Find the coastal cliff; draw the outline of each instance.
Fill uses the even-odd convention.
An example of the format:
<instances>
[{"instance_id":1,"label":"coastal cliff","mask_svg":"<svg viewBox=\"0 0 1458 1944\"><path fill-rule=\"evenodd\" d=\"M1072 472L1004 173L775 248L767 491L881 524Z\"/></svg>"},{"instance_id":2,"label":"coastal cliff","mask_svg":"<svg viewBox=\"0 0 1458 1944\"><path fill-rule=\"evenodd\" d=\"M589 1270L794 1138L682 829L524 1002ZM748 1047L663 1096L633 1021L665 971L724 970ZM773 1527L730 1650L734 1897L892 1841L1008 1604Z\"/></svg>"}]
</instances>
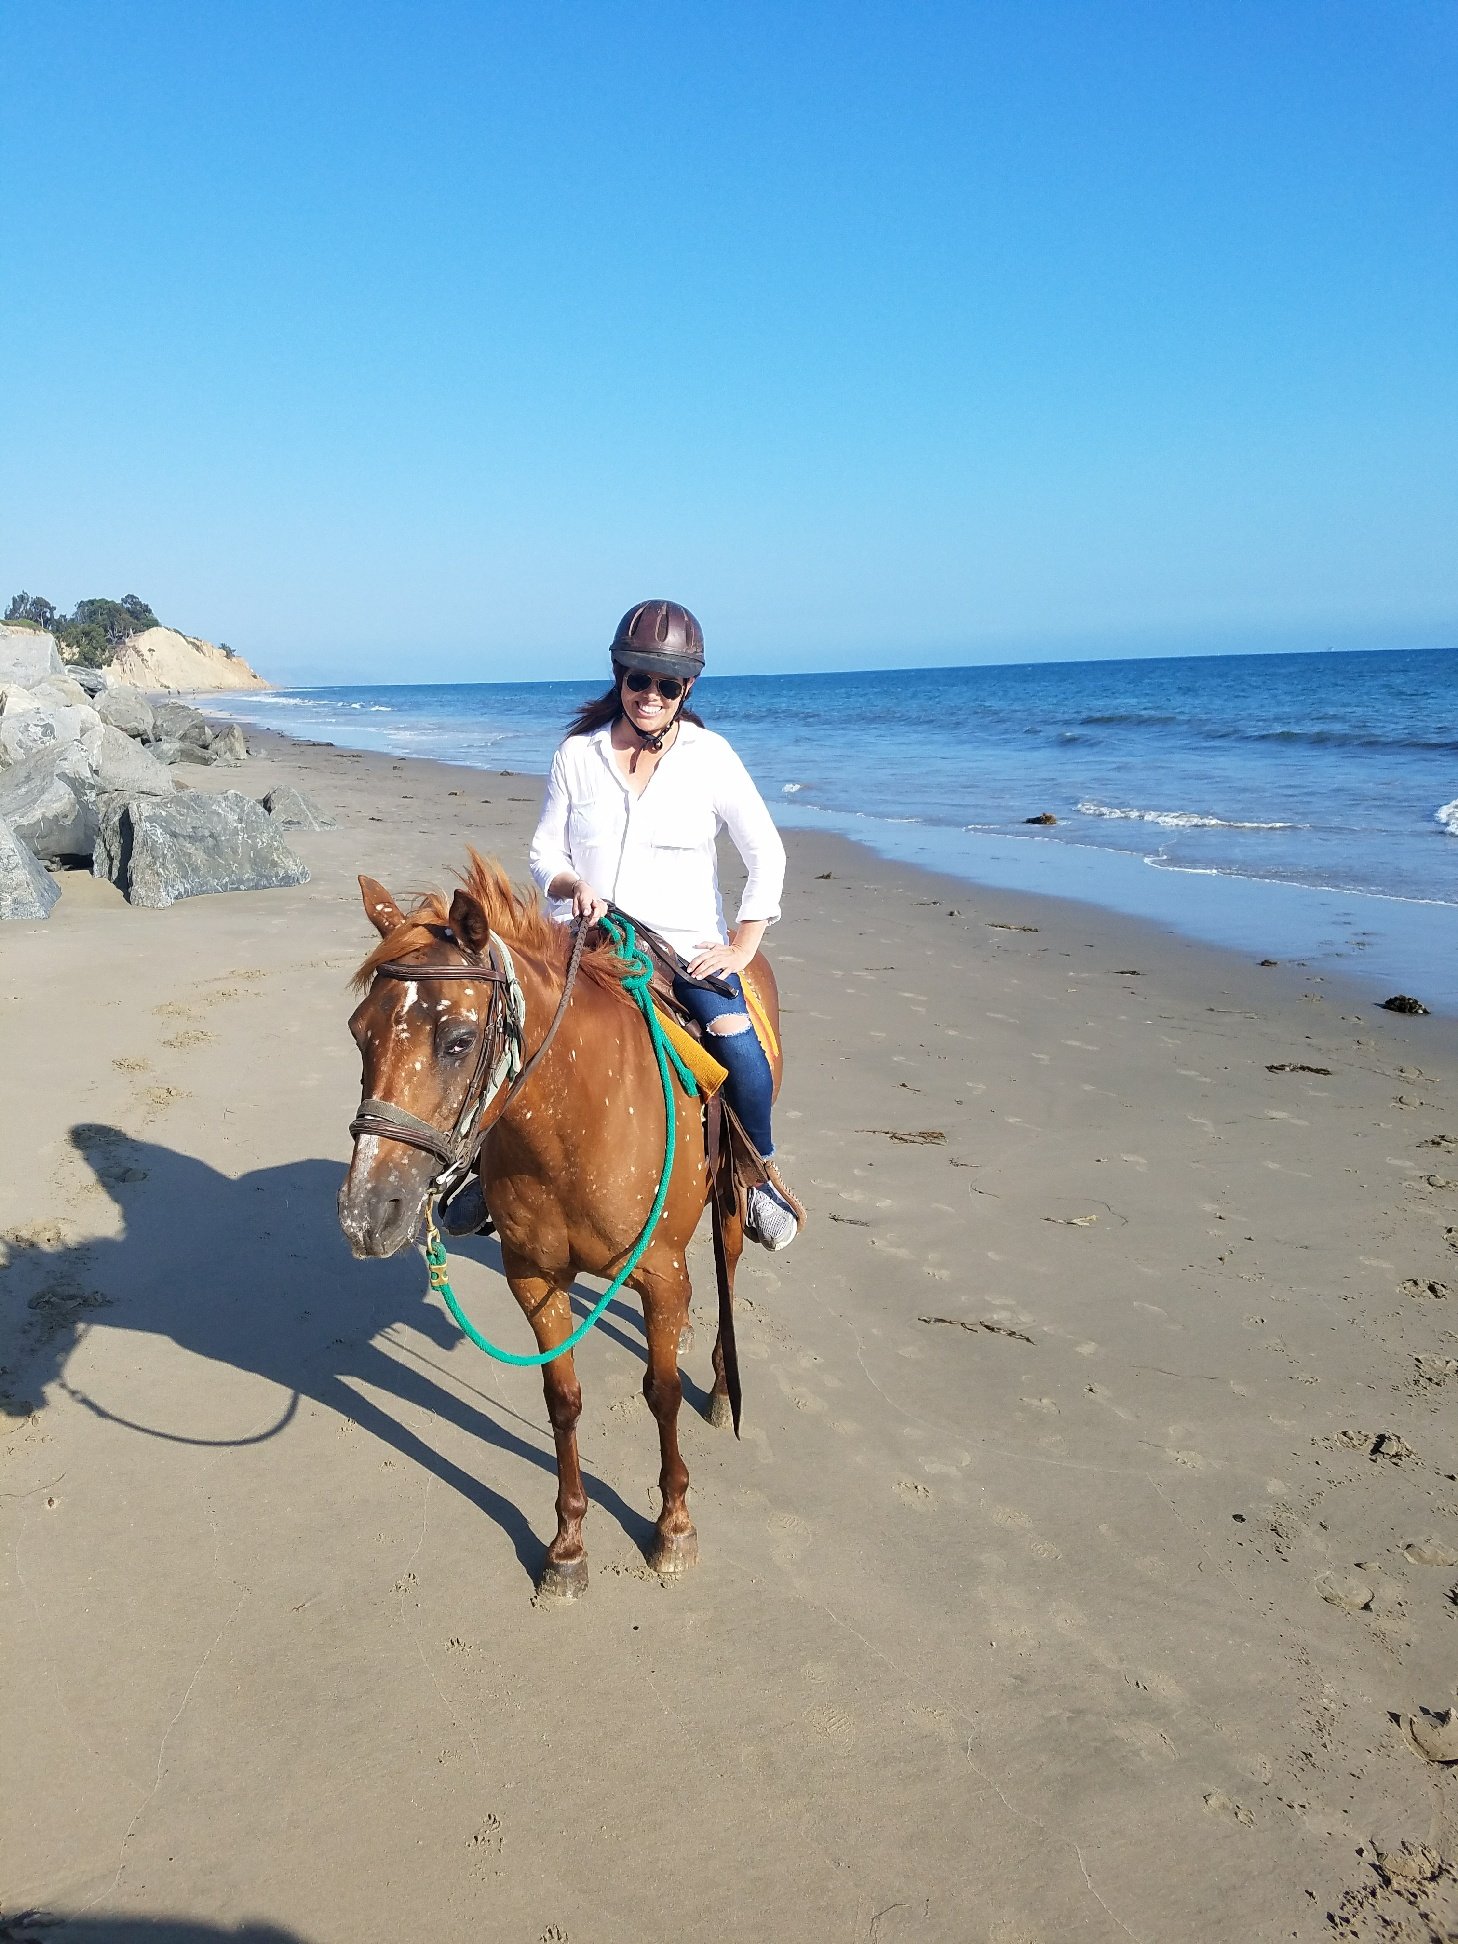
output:
<instances>
[{"instance_id":1,"label":"coastal cliff","mask_svg":"<svg viewBox=\"0 0 1458 1944\"><path fill-rule=\"evenodd\" d=\"M162 626L155 626L126 638L107 669L112 681L150 692L188 692L212 690L263 690L271 686L241 658L205 641Z\"/></svg>"}]
</instances>

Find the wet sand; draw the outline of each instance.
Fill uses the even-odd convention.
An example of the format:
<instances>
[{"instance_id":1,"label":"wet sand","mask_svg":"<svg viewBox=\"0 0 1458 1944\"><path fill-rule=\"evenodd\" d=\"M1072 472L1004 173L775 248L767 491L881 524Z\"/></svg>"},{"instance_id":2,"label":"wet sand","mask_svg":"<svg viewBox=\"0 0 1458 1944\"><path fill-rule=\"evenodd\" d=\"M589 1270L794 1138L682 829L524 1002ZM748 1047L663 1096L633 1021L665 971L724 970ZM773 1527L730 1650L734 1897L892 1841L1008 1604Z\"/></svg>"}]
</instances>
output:
<instances>
[{"instance_id":1,"label":"wet sand","mask_svg":"<svg viewBox=\"0 0 1458 1944\"><path fill-rule=\"evenodd\" d=\"M668 1586L644 1566L658 1463L635 1306L622 1302L580 1351L592 1590L572 1609L537 1609L530 1592L553 1521L554 1465L537 1376L488 1364L426 1296L419 1257L352 1263L333 1218L358 1081L345 981L370 941L353 880L364 869L403 894L446 882L468 842L520 864L540 782L249 736L265 754L199 788L302 784L341 824L297 839L310 885L133 912L107 887L71 876L53 919L0 937L0 1293L5 1315L3 1834L0 1910L54 1918L43 1939L249 1934L324 1944L409 1937L584 1944L642 1938L1055 1941L1443 1938L1458 1919L1458 1773L1414 1747L1458 1696L1458 1029L1376 1010L1371 993L1229 956L1081 906L959 886L878 860L836 838L793 832L787 915L770 940L784 999L788 1074L776 1135L813 1224L788 1255L747 1254L740 1279L744 1440L704 1422L714 1285L702 1238L682 1434L703 1563ZM507 1338L519 1322L484 1242L456 1254L460 1298Z\"/></svg>"}]
</instances>

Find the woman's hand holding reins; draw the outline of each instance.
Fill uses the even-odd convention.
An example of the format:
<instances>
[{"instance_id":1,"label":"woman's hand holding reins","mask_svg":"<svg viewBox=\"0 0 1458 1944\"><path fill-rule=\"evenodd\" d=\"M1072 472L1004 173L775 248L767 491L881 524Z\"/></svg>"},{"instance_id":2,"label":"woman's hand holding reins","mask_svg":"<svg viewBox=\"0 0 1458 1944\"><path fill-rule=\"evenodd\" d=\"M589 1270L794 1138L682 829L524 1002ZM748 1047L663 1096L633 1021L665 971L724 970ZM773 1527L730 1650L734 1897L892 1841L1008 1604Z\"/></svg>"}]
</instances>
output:
<instances>
[{"instance_id":1,"label":"woman's hand holding reins","mask_svg":"<svg viewBox=\"0 0 1458 1944\"><path fill-rule=\"evenodd\" d=\"M548 897L570 900L574 917L579 918L585 917L592 923L598 922L610 910L610 901L600 895L583 879L564 872L553 878L546 888Z\"/></svg>"},{"instance_id":2,"label":"woman's hand holding reins","mask_svg":"<svg viewBox=\"0 0 1458 1944\"><path fill-rule=\"evenodd\" d=\"M597 923L606 915L610 908L609 900L601 896L584 880L578 878L572 893L572 905L574 917L587 918L590 923Z\"/></svg>"}]
</instances>

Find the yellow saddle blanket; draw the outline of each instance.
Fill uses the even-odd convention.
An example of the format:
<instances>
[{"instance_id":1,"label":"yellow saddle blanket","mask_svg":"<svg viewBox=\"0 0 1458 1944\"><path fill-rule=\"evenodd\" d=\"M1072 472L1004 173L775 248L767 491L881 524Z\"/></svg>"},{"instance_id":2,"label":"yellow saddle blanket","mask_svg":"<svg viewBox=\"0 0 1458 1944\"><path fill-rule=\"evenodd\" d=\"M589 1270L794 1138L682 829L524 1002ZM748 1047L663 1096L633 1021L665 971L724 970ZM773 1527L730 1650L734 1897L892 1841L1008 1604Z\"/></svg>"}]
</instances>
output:
<instances>
[{"instance_id":1,"label":"yellow saddle blanket","mask_svg":"<svg viewBox=\"0 0 1458 1944\"><path fill-rule=\"evenodd\" d=\"M727 1078L727 1071L687 1029L655 1004L655 1011L664 1033L705 1094L714 1095ZM764 1003L749 977L740 975L752 1024L767 1057L773 1060L780 1051Z\"/></svg>"}]
</instances>

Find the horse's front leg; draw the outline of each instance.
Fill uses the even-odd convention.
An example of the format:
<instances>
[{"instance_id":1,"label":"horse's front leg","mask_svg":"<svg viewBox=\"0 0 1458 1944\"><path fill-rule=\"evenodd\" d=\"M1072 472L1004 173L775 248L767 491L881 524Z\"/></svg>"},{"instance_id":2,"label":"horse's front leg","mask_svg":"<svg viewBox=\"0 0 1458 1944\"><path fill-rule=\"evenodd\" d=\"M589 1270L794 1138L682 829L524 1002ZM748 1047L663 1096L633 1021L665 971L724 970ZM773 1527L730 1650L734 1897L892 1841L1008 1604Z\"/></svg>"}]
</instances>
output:
<instances>
[{"instance_id":1,"label":"horse's front leg","mask_svg":"<svg viewBox=\"0 0 1458 1944\"><path fill-rule=\"evenodd\" d=\"M588 1503L582 1477L576 1434L583 1398L570 1352L542 1366L546 1406L554 1436L558 1471L557 1530L538 1581L538 1596L573 1600L587 1589L588 1571L582 1529ZM510 1287L533 1329L540 1350L545 1351L560 1345L572 1331L573 1321L569 1297L554 1281L508 1258L505 1264Z\"/></svg>"},{"instance_id":2,"label":"horse's front leg","mask_svg":"<svg viewBox=\"0 0 1458 1944\"><path fill-rule=\"evenodd\" d=\"M660 1484L661 1504L649 1565L657 1572L672 1576L698 1561L697 1536L687 1509L688 1472L679 1448L677 1423L682 1391L678 1360L679 1337L688 1315L689 1284L681 1270L670 1275L648 1272L633 1278L643 1298L648 1348L648 1364L643 1385L644 1396L658 1424L661 1456Z\"/></svg>"}]
</instances>

